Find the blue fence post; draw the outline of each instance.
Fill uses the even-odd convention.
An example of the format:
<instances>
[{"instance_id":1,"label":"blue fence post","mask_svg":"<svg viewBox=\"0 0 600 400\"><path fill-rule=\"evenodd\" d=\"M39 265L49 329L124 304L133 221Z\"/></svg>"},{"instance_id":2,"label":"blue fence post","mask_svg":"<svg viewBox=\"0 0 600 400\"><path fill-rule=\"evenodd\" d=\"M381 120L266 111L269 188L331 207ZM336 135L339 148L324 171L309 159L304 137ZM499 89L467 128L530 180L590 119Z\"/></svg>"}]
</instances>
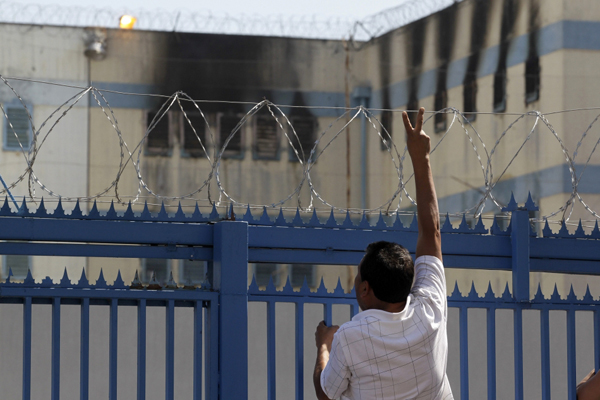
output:
<instances>
[{"instance_id":1,"label":"blue fence post","mask_svg":"<svg viewBox=\"0 0 600 400\"><path fill-rule=\"evenodd\" d=\"M214 225L213 270L213 280L214 288L219 291L219 390L221 399L247 399L248 395L248 226L247 222L231 221L222 221Z\"/></svg>"}]
</instances>

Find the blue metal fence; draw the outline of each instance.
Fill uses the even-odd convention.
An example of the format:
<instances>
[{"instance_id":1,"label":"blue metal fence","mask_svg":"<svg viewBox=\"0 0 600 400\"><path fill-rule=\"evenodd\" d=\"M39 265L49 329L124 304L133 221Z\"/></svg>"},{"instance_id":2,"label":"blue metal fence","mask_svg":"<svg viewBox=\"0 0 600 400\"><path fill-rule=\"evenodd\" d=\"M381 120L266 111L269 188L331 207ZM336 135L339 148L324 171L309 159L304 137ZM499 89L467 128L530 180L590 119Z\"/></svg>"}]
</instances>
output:
<instances>
[{"instance_id":1,"label":"blue metal fence","mask_svg":"<svg viewBox=\"0 0 600 400\"><path fill-rule=\"evenodd\" d=\"M282 210L274 221L265 211L258 220L248 211L237 220L231 208L221 217L214 206L209 216L203 216L197 207L191 216L186 216L180 208L170 217L163 207L157 215L152 215L146 206L139 215L133 212L131 205L120 216L113 206L103 216L95 206L85 216L77 204L70 214L65 213L60 202L53 214L47 214L43 203L32 213L24 202L19 210L12 212L7 201L0 210L0 240L18 240L22 242L0 242L0 254L25 254L29 255L184 259L208 261L208 283L191 291L172 282L148 287L137 281L127 286L119 275L112 285L108 285L102 274L94 285L90 285L84 273L76 284L65 275L58 284L48 278L36 283L29 274L23 283L11 282L10 277L0 285L0 302L23 304L23 350L22 399L29 399L31 386L32 304L52 304L52 399L58 399L60 392L60 365L61 307L66 304L80 305L80 399L89 399L89 305L109 306L109 398L117 399L117 362L118 314L121 306L137 307L137 399L146 398L146 307L160 307L165 309L165 398L174 399L174 361L175 309L180 307L194 308L193 399L240 399L248 397L248 302L264 302L267 308L267 397L276 398L275 303L295 303L295 383L297 399L310 398L312 393L304 393L304 304L323 304L323 318L330 324L333 304L350 305L352 315L359 311L353 293L344 293L340 285L331 293L322 285L313 293L306 286L295 292L289 283L279 292L271 285L261 291L254 282L248 287L248 263L306 263L328 265L357 265L368 243L379 240L397 241L414 253L417 235L415 219L408 227L403 226L398 215L389 220L381 216L373 226L365 215L356 226L348 214L340 224L332 212L324 223L315 212L306 223L299 213L286 219ZM449 296L449 306L459 309L460 375L460 398L469 399L468 309L487 309L487 398L496 398L496 310L513 309L515 398L523 399L523 310L539 310L541 326L540 334L542 398L550 399L550 372L549 311L565 310L567 314L568 396L573 400L576 381L575 312L587 310L594 313L594 357L596 370L600 365L600 316L595 306L600 302L588 293L580 300L572 292L565 300L556 294L545 300L540 290L531 300L529 290L530 272L535 271L599 275L600 254L598 225L589 236L580 228L572 235L564 229L555 234L546 226L539 238L529 224L529 214L535 207L530 198L522 208L512 200L505 210L513 214L507 231L501 231L495 221L489 232L480 221L471 229L464 219L458 228L453 228L448 219L441 230L445 267L512 272L512 292L507 289L499 298L489 290L482 298L473 290L465 297L457 290Z\"/></svg>"}]
</instances>

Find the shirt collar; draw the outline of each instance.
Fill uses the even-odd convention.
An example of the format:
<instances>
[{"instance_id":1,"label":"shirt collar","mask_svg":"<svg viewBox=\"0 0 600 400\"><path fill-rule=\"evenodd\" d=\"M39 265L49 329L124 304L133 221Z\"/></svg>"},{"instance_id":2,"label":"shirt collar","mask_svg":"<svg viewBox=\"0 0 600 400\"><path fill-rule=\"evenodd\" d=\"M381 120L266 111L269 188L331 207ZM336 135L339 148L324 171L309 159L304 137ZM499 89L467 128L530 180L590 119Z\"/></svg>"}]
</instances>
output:
<instances>
[{"instance_id":1,"label":"shirt collar","mask_svg":"<svg viewBox=\"0 0 600 400\"><path fill-rule=\"evenodd\" d=\"M403 311L396 313L388 312L383 310L377 309L371 309L364 311L360 312L353 317L351 321L359 321L368 317L372 317L376 318L380 320L397 320L402 319L411 303L412 295L409 295L407 298L405 307L404 307Z\"/></svg>"}]
</instances>

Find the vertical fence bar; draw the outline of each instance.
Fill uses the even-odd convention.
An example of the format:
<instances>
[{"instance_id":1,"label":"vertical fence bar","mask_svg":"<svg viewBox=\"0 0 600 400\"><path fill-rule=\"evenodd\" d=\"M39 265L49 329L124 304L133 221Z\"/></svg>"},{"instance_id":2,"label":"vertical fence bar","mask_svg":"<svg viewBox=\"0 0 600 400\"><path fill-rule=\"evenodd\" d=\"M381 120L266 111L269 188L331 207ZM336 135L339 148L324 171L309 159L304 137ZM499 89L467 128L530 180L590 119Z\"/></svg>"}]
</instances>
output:
<instances>
[{"instance_id":1,"label":"vertical fence bar","mask_svg":"<svg viewBox=\"0 0 600 400\"><path fill-rule=\"evenodd\" d=\"M166 317L166 340L165 347L166 345L165 356L165 400L174 400L174 327L175 323L174 318L174 300L167 300Z\"/></svg>"},{"instance_id":2,"label":"vertical fence bar","mask_svg":"<svg viewBox=\"0 0 600 400\"><path fill-rule=\"evenodd\" d=\"M247 222L237 221L222 221L214 224L213 235L213 278L214 288L219 291L219 337L218 341L219 351L219 396L223 399L246 399L248 395L248 226Z\"/></svg>"},{"instance_id":3,"label":"vertical fence bar","mask_svg":"<svg viewBox=\"0 0 600 400\"><path fill-rule=\"evenodd\" d=\"M203 317L202 315L203 311L202 302L197 300L194 304L194 311L193 356L193 400L201 400L202 396L202 345Z\"/></svg>"},{"instance_id":4,"label":"vertical fence bar","mask_svg":"<svg viewBox=\"0 0 600 400\"><path fill-rule=\"evenodd\" d=\"M487 377L488 395L488 399L496 399L496 339L495 316L496 309L490 306L487 310Z\"/></svg>"},{"instance_id":5,"label":"vertical fence bar","mask_svg":"<svg viewBox=\"0 0 600 400\"><path fill-rule=\"evenodd\" d=\"M332 324L332 305L330 301L326 299L326 301L323 305L323 314L326 327L327 326L331 326Z\"/></svg>"},{"instance_id":6,"label":"vertical fence bar","mask_svg":"<svg viewBox=\"0 0 600 400\"><path fill-rule=\"evenodd\" d=\"M567 348L568 392L568 400L576 400L576 346L575 339L576 341L575 328L575 311L572 307L567 310Z\"/></svg>"},{"instance_id":7,"label":"vertical fence bar","mask_svg":"<svg viewBox=\"0 0 600 400\"><path fill-rule=\"evenodd\" d=\"M61 312L60 297L54 297L52 303L52 335L51 340L52 342L51 359L52 366L51 371L51 400L59 400L60 386L60 338Z\"/></svg>"},{"instance_id":8,"label":"vertical fence bar","mask_svg":"<svg viewBox=\"0 0 600 400\"><path fill-rule=\"evenodd\" d=\"M218 340L219 326L219 314L216 301L211 301L207 310L205 331L207 336L205 339L205 358L207 367L205 380L206 386L206 399L215 400L219 400L219 394L218 387L220 378L219 377L219 367L218 360L219 344Z\"/></svg>"},{"instance_id":9,"label":"vertical fence bar","mask_svg":"<svg viewBox=\"0 0 600 400\"><path fill-rule=\"evenodd\" d=\"M356 302L351 304L351 317L354 317L359 311L359 307L357 303Z\"/></svg>"},{"instance_id":10,"label":"vertical fence bar","mask_svg":"<svg viewBox=\"0 0 600 400\"><path fill-rule=\"evenodd\" d=\"M542 395L542 400L551 400L550 383L550 355L549 332L549 309L542 309L540 312L540 322L541 344L541 373Z\"/></svg>"},{"instance_id":11,"label":"vertical fence bar","mask_svg":"<svg viewBox=\"0 0 600 400\"><path fill-rule=\"evenodd\" d=\"M145 400L146 386L146 299L140 299L138 303L138 325L137 368L137 400Z\"/></svg>"},{"instance_id":12,"label":"vertical fence bar","mask_svg":"<svg viewBox=\"0 0 600 400\"><path fill-rule=\"evenodd\" d=\"M296 352L295 356L296 360L295 367L295 376L296 400L304 400L304 395L303 391L304 387L303 371L304 365L304 349L303 345L304 337L304 302L300 301L295 303L296 322L295 320L295 340Z\"/></svg>"},{"instance_id":13,"label":"vertical fence bar","mask_svg":"<svg viewBox=\"0 0 600 400\"><path fill-rule=\"evenodd\" d=\"M118 346L117 348L118 340L118 299L111 299L110 304L110 308L109 339L109 400L117 400L117 362Z\"/></svg>"},{"instance_id":14,"label":"vertical fence bar","mask_svg":"<svg viewBox=\"0 0 600 400\"><path fill-rule=\"evenodd\" d=\"M80 314L80 400L88 400L89 396L89 310L90 298L82 298Z\"/></svg>"},{"instance_id":15,"label":"vertical fence bar","mask_svg":"<svg viewBox=\"0 0 600 400\"><path fill-rule=\"evenodd\" d=\"M514 312L514 357L515 379L515 399L523 399L524 390L523 383L523 340L522 317L522 307L517 302Z\"/></svg>"},{"instance_id":16,"label":"vertical fence bar","mask_svg":"<svg viewBox=\"0 0 600 400\"><path fill-rule=\"evenodd\" d=\"M469 379L468 356L468 307L460 305L460 334L460 378L461 400L469 400Z\"/></svg>"},{"instance_id":17,"label":"vertical fence bar","mask_svg":"<svg viewBox=\"0 0 600 400\"><path fill-rule=\"evenodd\" d=\"M596 310L594 312L594 343L595 355L594 360L595 364L595 371L599 371L600 367L600 311Z\"/></svg>"},{"instance_id":18,"label":"vertical fence bar","mask_svg":"<svg viewBox=\"0 0 600 400\"><path fill-rule=\"evenodd\" d=\"M267 392L269 400L276 400L276 340L275 301L269 300L267 303Z\"/></svg>"},{"instance_id":19,"label":"vertical fence bar","mask_svg":"<svg viewBox=\"0 0 600 400\"><path fill-rule=\"evenodd\" d=\"M24 297L23 314L23 366L22 389L22 400L29 400L31 392L31 347L32 325L32 297Z\"/></svg>"}]
</instances>

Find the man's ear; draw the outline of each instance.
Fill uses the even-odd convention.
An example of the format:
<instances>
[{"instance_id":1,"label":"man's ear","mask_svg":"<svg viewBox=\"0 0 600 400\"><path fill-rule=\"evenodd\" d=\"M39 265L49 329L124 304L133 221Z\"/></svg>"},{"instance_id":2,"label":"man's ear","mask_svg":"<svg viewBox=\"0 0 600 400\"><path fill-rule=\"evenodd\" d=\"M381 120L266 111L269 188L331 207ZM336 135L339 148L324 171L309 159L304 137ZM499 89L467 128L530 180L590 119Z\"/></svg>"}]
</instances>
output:
<instances>
[{"instance_id":1,"label":"man's ear","mask_svg":"<svg viewBox=\"0 0 600 400\"><path fill-rule=\"evenodd\" d=\"M362 281L359 286L359 295L362 297L368 296L371 290L370 286L368 281Z\"/></svg>"}]
</instances>

